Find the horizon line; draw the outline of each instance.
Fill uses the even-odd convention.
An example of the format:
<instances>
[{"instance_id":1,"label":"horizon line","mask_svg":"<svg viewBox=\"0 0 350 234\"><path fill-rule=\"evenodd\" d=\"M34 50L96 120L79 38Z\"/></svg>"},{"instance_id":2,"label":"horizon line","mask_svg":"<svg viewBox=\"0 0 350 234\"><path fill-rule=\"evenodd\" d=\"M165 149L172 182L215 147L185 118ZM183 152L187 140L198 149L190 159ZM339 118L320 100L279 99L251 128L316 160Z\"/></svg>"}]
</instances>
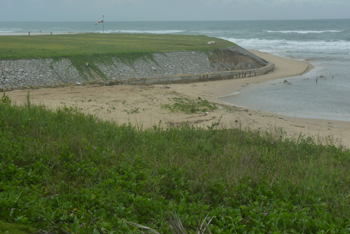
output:
<instances>
[{"instance_id":1,"label":"horizon line","mask_svg":"<svg viewBox=\"0 0 350 234\"><path fill-rule=\"evenodd\" d=\"M203 22L224 21L290 21L307 20L311 20L309 21L316 20L349 20L350 18L320 18L316 19L317 18L313 19L249 19L219 20L111 20L106 22ZM18 21L6 20L0 20L0 22L94 22L97 20L60 20L62 21L56 20L50 20L46 21L42 20L22 20Z\"/></svg>"}]
</instances>

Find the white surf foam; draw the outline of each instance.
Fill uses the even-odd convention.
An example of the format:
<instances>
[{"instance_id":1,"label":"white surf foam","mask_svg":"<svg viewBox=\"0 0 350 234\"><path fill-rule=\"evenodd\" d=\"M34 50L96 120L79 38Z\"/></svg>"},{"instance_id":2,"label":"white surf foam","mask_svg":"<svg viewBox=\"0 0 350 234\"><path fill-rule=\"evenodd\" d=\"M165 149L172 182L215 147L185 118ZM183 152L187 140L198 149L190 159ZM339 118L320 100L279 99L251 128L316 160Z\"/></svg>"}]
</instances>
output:
<instances>
[{"instance_id":1,"label":"white surf foam","mask_svg":"<svg viewBox=\"0 0 350 234\"><path fill-rule=\"evenodd\" d=\"M350 52L350 41L339 40L329 41L304 41L282 40L271 40L255 38L249 39L221 38L233 42L243 47L247 48L256 49L268 52L268 51L295 52L305 52L328 53L333 53L333 52L337 53L346 54Z\"/></svg>"},{"instance_id":2,"label":"white surf foam","mask_svg":"<svg viewBox=\"0 0 350 234\"><path fill-rule=\"evenodd\" d=\"M270 33L276 33L293 34L291 33L300 34L313 34L330 33L340 33L345 31L343 30L311 30L283 30L279 31L263 30L264 31Z\"/></svg>"},{"instance_id":3,"label":"white surf foam","mask_svg":"<svg viewBox=\"0 0 350 234\"><path fill-rule=\"evenodd\" d=\"M171 34L185 32L185 30L109 30L104 32L111 33L133 33L137 34L138 33L143 34L141 33L150 34Z\"/></svg>"},{"instance_id":4,"label":"white surf foam","mask_svg":"<svg viewBox=\"0 0 350 234\"><path fill-rule=\"evenodd\" d=\"M23 29L19 28L0 28L0 33L12 33L16 32L23 31Z\"/></svg>"}]
</instances>

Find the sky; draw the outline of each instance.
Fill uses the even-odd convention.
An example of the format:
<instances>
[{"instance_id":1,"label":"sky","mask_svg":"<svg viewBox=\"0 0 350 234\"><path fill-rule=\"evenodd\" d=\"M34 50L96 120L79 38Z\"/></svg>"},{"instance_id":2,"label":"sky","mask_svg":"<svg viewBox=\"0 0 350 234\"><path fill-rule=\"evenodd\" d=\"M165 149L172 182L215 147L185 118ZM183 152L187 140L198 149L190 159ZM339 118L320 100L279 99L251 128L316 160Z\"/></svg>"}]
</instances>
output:
<instances>
[{"instance_id":1,"label":"sky","mask_svg":"<svg viewBox=\"0 0 350 234\"><path fill-rule=\"evenodd\" d=\"M230 20L278 20L301 19L339 19L350 18L350 0L0 0L0 21L95 21L105 15L105 20L112 21L193 21Z\"/></svg>"}]
</instances>

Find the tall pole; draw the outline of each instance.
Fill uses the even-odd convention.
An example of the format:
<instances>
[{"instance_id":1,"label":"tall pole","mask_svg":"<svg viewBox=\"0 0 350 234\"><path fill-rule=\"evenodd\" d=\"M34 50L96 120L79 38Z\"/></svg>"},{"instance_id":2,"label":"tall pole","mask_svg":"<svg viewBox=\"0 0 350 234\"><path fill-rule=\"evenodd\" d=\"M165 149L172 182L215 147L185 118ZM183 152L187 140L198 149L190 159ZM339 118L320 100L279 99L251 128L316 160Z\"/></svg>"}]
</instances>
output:
<instances>
[{"instance_id":1,"label":"tall pole","mask_svg":"<svg viewBox=\"0 0 350 234\"><path fill-rule=\"evenodd\" d=\"M104 32L104 15L102 15L103 19L103 34Z\"/></svg>"}]
</instances>

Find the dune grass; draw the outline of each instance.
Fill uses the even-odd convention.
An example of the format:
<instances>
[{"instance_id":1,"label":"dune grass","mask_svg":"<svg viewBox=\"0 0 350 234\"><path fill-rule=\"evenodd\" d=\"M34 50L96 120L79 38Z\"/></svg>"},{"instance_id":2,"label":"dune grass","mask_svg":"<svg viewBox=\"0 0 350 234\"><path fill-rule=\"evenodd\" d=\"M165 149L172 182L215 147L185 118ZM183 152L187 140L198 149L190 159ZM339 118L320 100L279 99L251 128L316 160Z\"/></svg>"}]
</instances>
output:
<instances>
[{"instance_id":1,"label":"dune grass","mask_svg":"<svg viewBox=\"0 0 350 234\"><path fill-rule=\"evenodd\" d=\"M87 34L44 35L32 36L0 36L0 59L40 58L57 57L84 56L89 56L101 54L109 54L122 56L124 54L130 54L160 52L178 51L185 50L198 50L207 51L212 49L229 47L235 45L231 42L220 39L203 36L181 35L166 35L144 34L101 34L89 33ZM208 45L207 41L215 41L216 45Z\"/></svg>"},{"instance_id":2,"label":"dune grass","mask_svg":"<svg viewBox=\"0 0 350 234\"><path fill-rule=\"evenodd\" d=\"M212 233L350 233L349 201L350 187L349 171L350 165L350 151L334 145L332 139L320 146L313 138L300 136L296 139L287 139L282 131L267 133L220 126L216 123L206 129L188 126L163 128L158 126L145 130L129 125L122 125L100 120L91 115L85 115L74 109L64 107L52 112L43 106L31 105L29 94L25 105L16 107L4 93L0 105L0 220L32 227L38 232L68 233L137 233L136 227L128 222L147 226L161 233L171 233L169 229L168 212L173 212L189 232L194 233L202 213L212 217L210 229Z\"/></svg>"},{"instance_id":3,"label":"dune grass","mask_svg":"<svg viewBox=\"0 0 350 234\"><path fill-rule=\"evenodd\" d=\"M216 105L200 98L199 96L197 100L190 100L187 98L182 98L177 97L173 98L174 103L172 104L166 104L162 105L162 109L167 109L171 112L182 112L188 114L194 114L194 113L211 111L217 109Z\"/></svg>"}]
</instances>

